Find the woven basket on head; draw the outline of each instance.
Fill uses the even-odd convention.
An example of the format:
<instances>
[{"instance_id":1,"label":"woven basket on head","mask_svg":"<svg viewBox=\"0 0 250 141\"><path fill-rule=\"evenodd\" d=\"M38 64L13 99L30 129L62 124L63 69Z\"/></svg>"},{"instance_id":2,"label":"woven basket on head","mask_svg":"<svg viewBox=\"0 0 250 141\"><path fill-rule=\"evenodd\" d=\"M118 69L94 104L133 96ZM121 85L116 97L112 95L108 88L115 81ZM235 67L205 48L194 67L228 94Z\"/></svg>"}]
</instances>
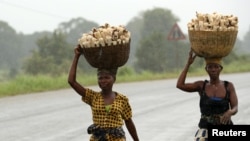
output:
<instances>
[{"instance_id":1,"label":"woven basket on head","mask_svg":"<svg viewBox=\"0 0 250 141\"><path fill-rule=\"evenodd\" d=\"M191 47L193 50L197 55L198 56L208 58L221 58L227 56L232 50L234 46L237 36L238 31L193 31L189 30L188 32L189 36L190 44L191 42Z\"/></svg>"},{"instance_id":2,"label":"woven basket on head","mask_svg":"<svg viewBox=\"0 0 250 141\"><path fill-rule=\"evenodd\" d=\"M206 63L206 64L215 63L221 65L222 65L222 58L204 58Z\"/></svg>"},{"instance_id":3,"label":"woven basket on head","mask_svg":"<svg viewBox=\"0 0 250 141\"><path fill-rule=\"evenodd\" d=\"M103 46L97 47L90 47L88 48L84 47L82 48L82 52L87 61L92 67L99 68L117 68L123 66L127 61L129 57L130 49L130 41L129 43L106 46L102 47Z\"/></svg>"}]
</instances>

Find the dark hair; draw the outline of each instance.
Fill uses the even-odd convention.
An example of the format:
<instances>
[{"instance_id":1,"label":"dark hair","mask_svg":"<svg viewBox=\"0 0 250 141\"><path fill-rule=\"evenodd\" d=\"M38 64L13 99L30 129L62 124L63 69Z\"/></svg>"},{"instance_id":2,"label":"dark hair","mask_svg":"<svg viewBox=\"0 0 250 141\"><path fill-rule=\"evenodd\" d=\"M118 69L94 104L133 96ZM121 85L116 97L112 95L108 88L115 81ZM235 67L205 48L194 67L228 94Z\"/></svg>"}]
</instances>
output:
<instances>
[{"instance_id":1,"label":"dark hair","mask_svg":"<svg viewBox=\"0 0 250 141\"><path fill-rule=\"evenodd\" d=\"M117 70L119 68L113 68L109 69L103 68L98 68L97 71L97 75L102 72L108 73L114 76L116 76Z\"/></svg>"},{"instance_id":2,"label":"dark hair","mask_svg":"<svg viewBox=\"0 0 250 141\"><path fill-rule=\"evenodd\" d=\"M98 68L97 71L97 75L99 75L99 73L107 73L111 75L116 79L116 76L118 68L113 68L109 69L103 68Z\"/></svg>"}]
</instances>

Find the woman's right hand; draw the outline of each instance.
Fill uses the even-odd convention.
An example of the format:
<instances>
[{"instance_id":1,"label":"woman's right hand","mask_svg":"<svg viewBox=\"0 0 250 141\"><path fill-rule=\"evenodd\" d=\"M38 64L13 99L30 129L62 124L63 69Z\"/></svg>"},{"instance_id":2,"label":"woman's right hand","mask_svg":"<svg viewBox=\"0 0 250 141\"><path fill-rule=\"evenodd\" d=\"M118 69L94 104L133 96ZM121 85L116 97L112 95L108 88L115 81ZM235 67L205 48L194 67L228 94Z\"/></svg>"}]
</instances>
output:
<instances>
[{"instance_id":1,"label":"woman's right hand","mask_svg":"<svg viewBox=\"0 0 250 141\"><path fill-rule=\"evenodd\" d=\"M197 55L194 53L192 49L189 51L189 55L188 62L186 62L190 65L193 63Z\"/></svg>"},{"instance_id":2,"label":"woman's right hand","mask_svg":"<svg viewBox=\"0 0 250 141\"><path fill-rule=\"evenodd\" d=\"M81 46L78 44L75 48L74 50L75 54L75 55L80 56L82 52L81 50L82 50Z\"/></svg>"}]
</instances>

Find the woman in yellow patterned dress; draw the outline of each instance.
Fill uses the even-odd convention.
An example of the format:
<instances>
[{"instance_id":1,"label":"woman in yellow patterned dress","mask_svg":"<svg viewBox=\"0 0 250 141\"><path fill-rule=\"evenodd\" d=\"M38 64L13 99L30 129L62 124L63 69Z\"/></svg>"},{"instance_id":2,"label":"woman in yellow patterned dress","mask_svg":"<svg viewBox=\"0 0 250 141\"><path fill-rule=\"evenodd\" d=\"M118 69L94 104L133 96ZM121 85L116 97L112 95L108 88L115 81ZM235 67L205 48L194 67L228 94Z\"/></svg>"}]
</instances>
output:
<instances>
[{"instance_id":1,"label":"woman in yellow patterned dress","mask_svg":"<svg viewBox=\"0 0 250 141\"><path fill-rule=\"evenodd\" d=\"M78 61L81 55L79 44L74 50L75 54L70 70L68 77L68 82L73 89L82 97L82 101L91 106L93 123L88 129L88 133L91 134L90 141L125 141L126 139L125 133L123 129L123 124L124 122L130 134L134 141L139 141L136 129L132 119L132 110L128 98L124 95L120 93L116 92L112 90L113 84L115 83L116 77L117 68L111 69L98 69L97 75L98 79L98 84L102 91L98 92L93 90L85 87L80 84L76 81L76 73Z\"/></svg>"}]
</instances>

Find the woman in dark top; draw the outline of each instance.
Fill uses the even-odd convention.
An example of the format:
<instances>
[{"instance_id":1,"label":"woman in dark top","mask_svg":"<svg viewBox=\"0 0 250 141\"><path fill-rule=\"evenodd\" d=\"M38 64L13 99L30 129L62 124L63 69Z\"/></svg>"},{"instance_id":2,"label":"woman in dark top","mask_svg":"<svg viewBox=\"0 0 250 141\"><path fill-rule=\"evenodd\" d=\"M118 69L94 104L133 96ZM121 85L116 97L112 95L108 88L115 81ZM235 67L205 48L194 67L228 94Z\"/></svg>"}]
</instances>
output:
<instances>
[{"instance_id":1,"label":"woman in dark top","mask_svg":"<svg viewBox=\"0 0 250 141\"><path fill-rule=\"evenodd\" d=\"M201 115L200 120L198 124L199 128L195 135L195 141L207 140L207 129L208 125L219 125L223 124L224 125L233 124L232 119L231 121L231 116L235 115L238 111L238 101L235 89L233 83L226 81L222 81L219 77L221 72L223 68L221 65L220 60L206 59L206 65L205 69L209 76L210 80L200 80L190 83L185 82L188 70L190 66L194 61L196 57L195 53L191 50L189 53L189 57L187 62L177 81L176 87L186 92L198 92L200 99L200 109Z\"/></svg>"}]
</instances>

